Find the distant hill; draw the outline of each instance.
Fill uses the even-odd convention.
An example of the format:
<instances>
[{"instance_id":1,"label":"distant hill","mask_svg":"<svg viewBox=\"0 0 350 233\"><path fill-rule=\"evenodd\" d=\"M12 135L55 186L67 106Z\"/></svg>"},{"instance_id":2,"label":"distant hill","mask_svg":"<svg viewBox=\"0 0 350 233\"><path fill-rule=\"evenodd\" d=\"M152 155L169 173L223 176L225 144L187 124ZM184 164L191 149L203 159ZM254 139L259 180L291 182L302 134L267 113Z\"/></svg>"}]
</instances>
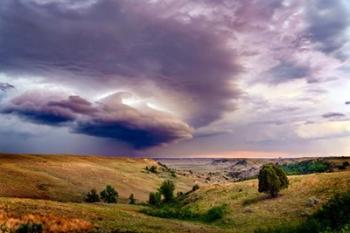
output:
<instances>
[{"instance_id":1,"label":"distant hill","mask_svg":"<svg viewBox=\"0 0 350 233\"><path fill-rule=\"evenodd\" d=\"M268 163L276 163L280 165L287 174L304 174L329 171L349 170L350 166L343 166L343 163L350 163L350 157L307 157L303 158L268 158L270 159L258 158L161 158L155 159L160 163L164 164L170 168L175 169L179 174L183 174L185 176L195 176L198 182L204 182L212 184L215 183L222 183L250 179L256 177L262 165Z\"/></svg>"}]
</instances>

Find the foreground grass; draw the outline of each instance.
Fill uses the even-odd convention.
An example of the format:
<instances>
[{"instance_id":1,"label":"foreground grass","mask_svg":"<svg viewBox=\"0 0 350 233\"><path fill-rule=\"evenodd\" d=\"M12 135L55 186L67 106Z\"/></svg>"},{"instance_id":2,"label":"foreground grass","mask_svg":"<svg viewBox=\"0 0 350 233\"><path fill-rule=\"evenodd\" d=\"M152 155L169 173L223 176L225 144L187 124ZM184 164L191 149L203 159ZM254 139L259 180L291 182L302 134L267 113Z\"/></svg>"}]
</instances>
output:
<instances>
[{"instance_id":1,"label":"foreground grass","mask_svg":"<svg viewBox=\"0 0 350 233\"><path fill-rule=\"evenodd\" d=\"M47 233L54 225L55 232L91 232L108 233L112 232L117 233L122 232L133 233L143 232L141 233L186 232L201 232L206 233L223 232L219 228L207 225L190 222L185 222L151 217L140 213L141 206L121 204L93 204L71 203L63 203L52 201L35 200L31 199L5 198L0 198L0 203L1 209L11 220L10 226L14 228L14 223L23 223L30 219L36 222L44 223L44 228ZM0 221L4 220L4 218L0 218Z\"/></svg>"}]
</instances>

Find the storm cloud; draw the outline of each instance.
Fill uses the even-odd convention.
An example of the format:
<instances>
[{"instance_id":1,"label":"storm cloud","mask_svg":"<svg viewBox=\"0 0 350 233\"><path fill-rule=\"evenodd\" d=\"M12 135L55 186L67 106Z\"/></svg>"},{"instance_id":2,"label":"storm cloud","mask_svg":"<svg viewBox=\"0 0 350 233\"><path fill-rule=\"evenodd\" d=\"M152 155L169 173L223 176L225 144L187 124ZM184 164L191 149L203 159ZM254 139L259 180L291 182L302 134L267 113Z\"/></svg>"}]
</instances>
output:
<instances>
[{"instance_id":1,"label":"storm cloud","mask_svg":"<svg viewBox=\"0 0 350 233\"><path fill-rule=\"evenodd\" d=\"M167 149L178 154L189 154L195 151L233 150L285 148L300 148L316 137L305 136L309 130L303 126L305 122L325 122L319 126L328 131L337 123L337 131L346 126L349 79L349 3L345 0L216 0L141 0L2 0L0 6L0 127L22 139L21 132L31 135L24 144L39 150L44 143L58 152L66 145L71 144L74 152L87 148L112 154L122 148L133 154L150 153L168 153L161 145L168 144ZM6 148L17 143L4 138L0 145ZM54 144L62 141L62 146ZM330 135L348 135L342 133ZM314 147L321 150L319 145Z\"/></svg>"},{"instance_id":2,"label":"storm cloud","mask_svg":"<svg viewBox=\"0 0 350 233\"><path fill-rule=\"evenodd\" d=\"M27 93L13 99L2 108L1 112L5 114L13 114L33 122L54 126L67 127L73 132L94 136L122 140L137 149L141 149L145 148L174 142L192 137L192 128L180 120L169 115L143 106L142 111L123 104L121 95L125 93L115 93L101 100L97 103L92 103L78 96L69 96L68 98L62 95L51 95L47 93Z\"/></svg>"},{"instance_id":3,"label":"storm cloud","mask_svg":"<svg viewBox=\"0 0 350 233\"><path fill-rule=\"evenodd\" d=\"M38 1L6 0L0 11L0 68L3 72L31 75L43 75L52 81L63 82L67 79L72 82L86 82L92 85L101 81L121 87L136 87L148 83L172 95L177 105L181 105L184 100L189 106L187 119L195 126L202 126L210 123L220 118L224 112L233 108L231 100L237 98L239 92L230 85L229 81L242 70L236 61L234 51L228 48L226 38L216 33L212 33L209 27L196 20L188 22L180 20L173 16L162 15L154 5L142 1L102 0L85 7L75 8L69 8L67 2L53 1L42 3Z\"/></svg>"}]
</instances>

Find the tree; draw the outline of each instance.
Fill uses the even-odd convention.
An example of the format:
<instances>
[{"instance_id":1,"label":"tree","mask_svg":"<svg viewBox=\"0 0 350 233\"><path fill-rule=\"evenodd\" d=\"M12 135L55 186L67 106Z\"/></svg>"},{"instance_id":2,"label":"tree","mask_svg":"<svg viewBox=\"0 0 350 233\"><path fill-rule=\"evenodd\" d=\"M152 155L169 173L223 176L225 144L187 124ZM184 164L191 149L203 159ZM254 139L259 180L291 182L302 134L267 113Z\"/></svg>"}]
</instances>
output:
<instances>
[{"instance_id":1,"label":"tree","mask_svg":"<svg viewBox=\"0 0 350 233\"><path fill-rule=\"evenodd\" d=\"M199 189L200 188L198 184L195 184L194 186L193 184L192 191L193 192Z\"/></svg>"},{"instance_id":2,"label":"tree","mask_svg":"<svg viewBox=\"0 0 350 233\"><path fill-rule=\"evenodd\" d=\"M87 193L85 200L87 202L93 203L94 202L99 202L100 200L100 198L96 190L97 189L92 189L91 191Z\"/></svg>"},{"instance_id":3,"label":"tree","mask_svg":"<svg viewBox=\"0 0 350 233\"><path fill-rule=\"evenodd\" d=\"M149 171L152 173L157 173L157 167L153 165L149 168Z\"/></svg>"},{"instance_id":4,"label":"tree","mask_svg":"<svg viewBox=\"0 0 350 233\"><path fill-rule=\"evenodd\" d=\"M151 192L149 195L149 204L155 206L159 206L161 202L161 194L158 192Z\"/></svg>"},{"instance_id":5,"label":"tree","mask_svg":"<svg viewBox=\"0 0 350 233\"><path fill-rule=\"evenodd\" d=\"M134 194L133 193L131 194L130 195L128 199L128 203L134 205L132 204L136 204L136 199L134 198Z\"/></svg>"},{"instance_id":6,"label":"tree","mask_svg":"<svg viewBox=\"0 0 350 233\"><path fill-rule=\"evenodd\" d=\"M277 197L280 190L288 187L289 182L287 177L284 171L275 165L273 164L267 164L263 166L258 175L259 183L258 191L261 192L269 193L272 197Z\"/></svg>"},{"instance_id":7,"label":"tree","mask_svg":"<svg viewBox=\"0 0 350 233\"><path fill-rule=\"evenodd\" d=\"M118 193L111 185L107 185L105 189L102 191L101 191L100 195L102 200L107 203L117 203L118 199Z\"/></svg>"},{"instance_id":8,"label":"tree","mask_svg":"<svg viewBox=\"0 0 350 233\"><path fill-rule=\"evenodd\" d=\"M175 184L171 181L169 180L167 180L163 182L159 189L159 191L164 197L164 202L169 202L173 201L174 197Z\"/></svg>"}]
</instances>

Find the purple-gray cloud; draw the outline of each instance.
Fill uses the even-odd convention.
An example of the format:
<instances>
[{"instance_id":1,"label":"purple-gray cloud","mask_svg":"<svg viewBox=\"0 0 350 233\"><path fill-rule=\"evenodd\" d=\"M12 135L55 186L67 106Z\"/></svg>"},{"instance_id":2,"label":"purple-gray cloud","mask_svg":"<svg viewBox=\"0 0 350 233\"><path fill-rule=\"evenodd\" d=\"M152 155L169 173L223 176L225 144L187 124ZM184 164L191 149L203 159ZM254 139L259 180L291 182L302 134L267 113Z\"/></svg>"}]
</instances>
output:
<instances>
[{"instance_id":1,"label":"purple-gray cloud","mask_svg":"<svg viewBox=\"0 0 350 233\"><path fill-rule=\"evenodd\" d=\"M189 122L195 126L202 126L210 123L220 118L225 111L232 109L232 101L240 93L229 84L230 80L241 71L241 67L237 64L234 50L229 48L225 37L217 33L212 33L210 27L197 20L186 22L162 14L152 7L150 3L119 0L101 0L96 3L82 9L68 8L66 4L61 2L37 3L32 1L12 0L6 0L0 12L0 70L10 73L41 74L49 75L52 81L71 79L73 83L78 78L81 82L100 83L113 83L113 85L138 87L147 82L152 82L157 88L170 91L174 96L191 103ZM75 76L63 77L62 72L69 73Z\"/></svg>"},{"instance_id":2,"label":"purple-gray cloud","mask_svg":"<svg viewBox=\"0 0 350 233\"><path fill-rule=\"evenodd\" d=\"M283 146L280 142L287 138L298 141L308 137L308 130L298 128L305 122L318 122L323 109L340 109L338 96L346 96L347 59L349 46L348 41L349 5L343 0L297 0L293 1L269 0L170 0L164 1L142 0L2 0L0 9L0 92L3 124L9 129L23 127L11 122L15 121L27 127L27 131L35 131L36 124L27 124L26 121L57 127L38 127L38 131L50 131L52 143L55 134L62 139L70 133L69 137L94 141L107 144L112 141L104 151L113 148L110 144L123 146L125 141L135 148L146 148L194 137L180 145L191 144L198 148L222 145L232 149L238 142L267 141L273 146ZM340 113L326 113L322 122L333 123L345 124L346 117ZM17 88L7 92L12 87L1 86L7 83L13 84ZM119 139L121 143L103 138ZM56 91L62 94L47 94ZM210 142L217 137L220 141ZM200 145L200 140L208 142ZM88 134L95 137L83 137Z\"/></svg>"},{"instance_id":3,"label":"purple-gray cloud","mask_svg":"<svg viewBox=\"0 0 350 233\"><path fill-rule=\"evenodd\" d=\"M3 92L8 90L11 89L16 88L14 86L8 83L0 83L0 91L4 91Z\"/></svg>"},{"instance_id":4,"label":"purple-gray cloud","mask_svg":"<svg viewBox=\"0 0 350 233\"><path fill-rule=\"evenodd\" d=\"M38 123L56 126L65 126L70 128L72 132L94 136L120 140L125 142L137 149L142 149L187 139L192 138L192 129L185 123L167 114L145 107L141 110L136 109L123 104L119 93L114 94L103 99L97 103L92 103L78 96L70 96L67 98L63 96L55 96L44 93L27 93L11 100L11 102L2 107L1 112L5 114L14 114L33 122Z\"/></svg>"},{"instance_id":5,"label":"purple-gray cloud","mask_svg":"<svg viewBox=\"0 0 350 233\"><path fill-rule=\"evenodd\" d=\"M309 77L311 73L311 71L309 67L305 65L296 64L292 62L281 61L280 64L277 65L270 69L266 74L269 78L270 82L275 84L282 83L295 80L298 79L304 79Z\"/></svg>"},{"instance_id":6,"label":"purple-gray cloud","mask_svg":"<svg viewBox=\"0 0 350 233\"><path fill-rule=\"evenodd\" d=\"M343 52L339 50L348 42L348 37L346 34L346 30L349 26L350 21L350 17L348 13L347 6L343 0L329 1L331 0L310 0L307 9L307 19L309 23L307 32L313 42L314 41L316 43L316 47L323 52L337 55L341 55Z\"/></svg>"},{"instance_id":7,"label":"purple-gray cloud","mask_svg":"<svg viewBox=\"0 0 350 233\"><path fill-rule=\"evenodd\" d=\"M337 112L328 112L330 113L326 113L321 116L324 118L341 118L346 116L345 114Z\"/></svg>"}]
</instances>

